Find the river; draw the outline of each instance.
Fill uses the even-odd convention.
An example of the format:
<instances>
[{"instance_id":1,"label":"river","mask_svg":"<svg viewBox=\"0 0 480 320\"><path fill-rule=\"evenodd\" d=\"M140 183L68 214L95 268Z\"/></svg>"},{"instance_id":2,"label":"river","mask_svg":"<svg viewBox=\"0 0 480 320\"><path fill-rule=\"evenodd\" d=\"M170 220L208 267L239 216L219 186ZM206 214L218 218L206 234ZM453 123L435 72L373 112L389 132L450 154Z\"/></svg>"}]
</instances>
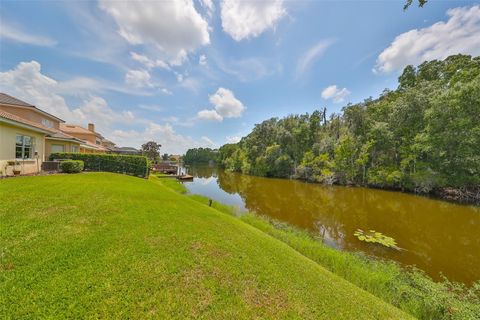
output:
<instances>
[{"instance_id":1,"label":"river","mask_svg":"<svg viewBox=\"0 0 480 320\"><path fill-rule=\"evenodd\" d=\"M480 279L480 207L461 205L411 194L356 187L326 186L293 180L256 177L227 172L214 167L190 168L189 173L195 177L193 181L184 183L190 193L203 195L217 201L237 207L239 212L248 211L268 216L312 232L321 237L326 244L342 250L359 251L381 258L394 260L404 265L414 265L438 281L441 273L449 279L469 284ZM352 234L359 228L365 230L375 230L394 238L403 250L399 251L360 241Z\"/></svg>"}]
</instances>

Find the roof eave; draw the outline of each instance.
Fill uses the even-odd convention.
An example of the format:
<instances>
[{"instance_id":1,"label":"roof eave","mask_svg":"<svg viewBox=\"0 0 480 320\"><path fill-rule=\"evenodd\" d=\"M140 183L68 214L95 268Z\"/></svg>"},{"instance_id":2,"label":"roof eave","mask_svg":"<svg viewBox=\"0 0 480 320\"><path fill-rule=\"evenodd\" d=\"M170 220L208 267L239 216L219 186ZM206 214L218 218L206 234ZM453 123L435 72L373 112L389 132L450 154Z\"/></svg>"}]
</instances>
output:
<instances>
[{"instance_id":1,"label":"roof eave","mask_svg":"<svg viewBox=\"0 0 480 320\"><path fill-rule=\"evenodd\" d=\"M26 124L13 120L0 117L0 122L2 122L16 126L27 129L33 131L42 133L46 134L50 134L54 132L50 131L33 126Z\"/></svg>"},{"instance_id":2,"label":"roof eave","mask_svg":"<svg viewBox=\"0 0 480 320\"><path fill-rule=\"evenodd\" d=\"M62 138L47 136L48 137L44 137L49 140L65 141L70 142L74 142L80 144L84 142L76 139L68 138Z\"/></svg>"},{"instance_id":3,"label":"roof eave","mask_svg":"<svg viewBox=\"0 0 480 320\"><path fill-rule=\"evenodd\" d=\"M38 108L33 105L28 106L12 104L8 103L0 103L1 105L13 107L22 108L35 111L42 114L55 119L62 123L65 123L65 121L49 113Z\"/></svg>"}]
</instances>

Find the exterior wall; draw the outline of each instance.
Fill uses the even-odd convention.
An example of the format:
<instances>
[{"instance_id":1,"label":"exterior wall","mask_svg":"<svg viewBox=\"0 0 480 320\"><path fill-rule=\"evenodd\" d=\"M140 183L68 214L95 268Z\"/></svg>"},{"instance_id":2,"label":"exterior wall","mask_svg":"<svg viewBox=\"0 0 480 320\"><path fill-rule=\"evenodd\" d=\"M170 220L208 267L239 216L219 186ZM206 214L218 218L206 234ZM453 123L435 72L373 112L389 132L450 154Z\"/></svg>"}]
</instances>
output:
<instances>
[{"instance_id":1,"label":"exterior wall","mask_svg":"<svg viewBox=\"0 0 480 320\"><path fill-rule=\"evenodd\" d=\"M78 143L58 140L48 139L49 138L45 139L45 158L47 161L49 157L52 152L52 145L63 145L64 147L64 152L73 152L72 147L73 146L77 146L77 147L80 152L80 144Z\"/></svg>"},{"instance_id":2,"label":"exterior wall","mask_svg":"<svg viewBox=\"0 0 480 320\"><path fill-rule=\"evenodd\" d=\"M53 124L53 128L59 129L60 123L57 119L41 114L37 112L33 109L30 109L26 107L18 107L12 106L0 105L0 110L3 110L10 113L18 116L24 119L41 124L42 124L42 119L46 119L52 122Z\"/></svg>"},{"instance_id":3,"label":"exterior wall","mask_svg":"<svg viewBox=\"0 0 480 320\"><path fill-rule=\"evenodd\" d=\"M45 134L9 125L4 123L0 123L0 175L13 175L13 166L7 166L7 161L15 161L15 153L16 135L18 134L31 136L35 138L33 153L38 151L38 159L26 160L25 161L19 160L20 164L16 166L16 169L20 169L22 174L28 174L37 173L41 167L42 162L44 161L45 149Z\"/></svg>"},{"instance_id":4,"label":"exterior wall","mask_svg":"<svg viewBox=\"0 0 480 320\"><path fill-rule=\"evenodd\" d=\"M75 137L79 139L88 141L94 144L95 144L95 133L92 132L91 134L76 133L72 132L64 131L66 133L71 136Z\"/></svg>"}]
</instances>

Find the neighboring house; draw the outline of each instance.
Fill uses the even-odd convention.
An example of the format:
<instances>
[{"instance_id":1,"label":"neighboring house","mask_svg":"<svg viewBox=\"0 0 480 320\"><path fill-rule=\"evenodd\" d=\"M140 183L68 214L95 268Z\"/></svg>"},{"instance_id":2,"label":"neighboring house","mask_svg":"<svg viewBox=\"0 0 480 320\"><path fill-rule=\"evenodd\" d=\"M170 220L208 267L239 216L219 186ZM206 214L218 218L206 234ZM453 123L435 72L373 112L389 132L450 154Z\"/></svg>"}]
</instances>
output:
<instances>
[{"instance_id":1,"label":"neighboring house","mask_svg":"<svg viewBox=\"0 0 480 320\"><path fill-rule=\"evenodd\" d=\"M115 148L111 149L112 152L117 154L130 155L141 155L141 151L131 147L113 147Z\"/></svg>"},{"instance_id":2,"label":"neighboring house","mask_svg":"<svg viewBox=\"0 0 480 320\"><path fill-rule=\"evenodd\" d=\"M21 174L28 174L35 173L39 171L43 162L47 159L50 153L57 152L61 149L66 152L78 152L81 144L83 141L60 131L60 126L64 121L30 104L3 93L0 93L0 171L2 175L9 175L13 174L13 170L19 170Z\"/></svg>"},{"instance_id":3,"label":"neighboring house","mask_svg":"<svg viewBox=\"0 0 480 320\"><path fill-rule=\"evenodd\" d=\"M106 147L107 148L111 151L112 151L116 148L116 144L113 142L107 139L102 137L103 139L101 141L102 146Z\"/></svg>"},{"instance_id":4,"label":"neighboring house","mask_svg":"<svg viewBox=\"0 0 480 320\"><path fill-rule=\"evenodd\" d=\"M64 133L82 140L85 142L80 145L80 153L106 153L111 150L103 144L109 145L109 143L115 145L110 141L105 139L101 134L95 131L95 127L93 123L88 123L88 129L82 127L77 125L72 124L68 124L62 123L60 126L60 130Z\"/></svg>"}]
</instances>

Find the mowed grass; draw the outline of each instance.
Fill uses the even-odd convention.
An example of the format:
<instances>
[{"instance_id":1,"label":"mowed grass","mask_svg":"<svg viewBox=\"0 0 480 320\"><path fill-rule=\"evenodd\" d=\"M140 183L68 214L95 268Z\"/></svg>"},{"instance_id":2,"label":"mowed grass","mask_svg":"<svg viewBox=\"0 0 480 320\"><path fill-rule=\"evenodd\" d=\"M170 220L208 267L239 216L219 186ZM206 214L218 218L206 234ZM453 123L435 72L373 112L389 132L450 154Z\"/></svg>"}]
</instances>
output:
<instances>
[{"instance_id":1,"label":"mowed grass","mask_svg":"<svg viewBox=\"0 0 480 320\"><path fill-rule=\"evenodd\" d=\"M15 178L0 181L0 319L55 318L119 318L128 319L162 318L247 319L257 318L340 319L408 319L408 315L333 274L280 241L235 218L171 190L154 179L148 180L107 173L91 173L86 174Z\"/></svg>"}]
</instances>

